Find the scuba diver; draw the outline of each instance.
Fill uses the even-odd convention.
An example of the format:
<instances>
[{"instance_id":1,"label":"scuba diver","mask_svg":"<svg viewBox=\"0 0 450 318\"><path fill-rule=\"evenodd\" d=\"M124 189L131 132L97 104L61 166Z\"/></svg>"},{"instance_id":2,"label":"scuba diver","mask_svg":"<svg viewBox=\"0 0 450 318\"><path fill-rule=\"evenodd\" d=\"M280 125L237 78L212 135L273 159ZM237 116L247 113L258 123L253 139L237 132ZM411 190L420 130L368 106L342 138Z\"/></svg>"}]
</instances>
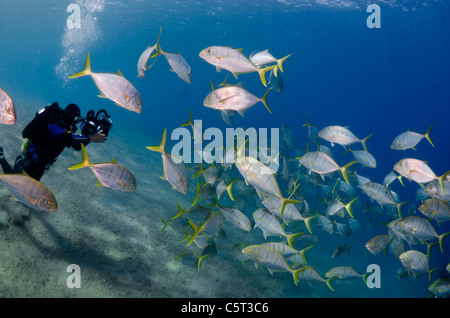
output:
<instances>
[{"instance_id":1,"label":"scuba diver","mask_svg":"<svg viewBox=\"0 0 450 318\"><path fill-rule=\"evenodd\" d=\"M22 133L24 140L22 146L22 150L17 157L13 169L9 164L4 157L3 148L0 146L0 163L3 169L4 173L20 173L24 171L31 177L39 181L47 169L54 163L65 147L74 149L80 152L82 143L85 146L91 142L98 143L103 143L107 138L112 123L106 111L102 109L94 117L94 111L90 110L85 118L80 117L80 108L75 104L71 103L64 109L60 108L57 102L55 102L36 113L36 117L25 127ZM82 123L81 128L82 134L76 134L78 123ZM106 114L99 118L101 112Z\"/></svg>"}]
</instances>

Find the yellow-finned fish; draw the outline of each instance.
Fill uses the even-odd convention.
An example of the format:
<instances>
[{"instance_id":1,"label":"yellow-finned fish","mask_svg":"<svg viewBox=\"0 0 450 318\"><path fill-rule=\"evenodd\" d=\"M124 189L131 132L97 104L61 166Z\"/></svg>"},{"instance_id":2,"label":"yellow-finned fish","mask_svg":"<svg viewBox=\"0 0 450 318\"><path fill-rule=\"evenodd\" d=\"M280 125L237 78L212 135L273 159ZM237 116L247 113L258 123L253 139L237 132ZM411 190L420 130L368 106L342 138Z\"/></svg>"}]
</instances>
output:
<instances>
[{"instance_id":1,"label":"yellow-finned fish","mask_svg":"<svg viewBox=\"0 0 450 318\"><path fill-rule=\"evenodd\" d=\"M117 163L114 159L110 162L104 163L98 163L92 164L89 160L85 148L83 144L81 144L82 156L82 162L73 166L67 169L74 170L86 167L90 167L99 181L98 185L102 185L108 188L121 191L136 191L136 180L133 174L129 170Z\"/></svg>"},{"instance_id":2,"label":"yellow-finned fish","mask_svg":"<svg viewBox=\"0 0 450 318\"><path fill-rule=\"evenodd\" d=\"M267 86L265 77L265 73L277 67L277 65L274 65L263 68L258 68L244 55L238 50L233 49L229 47L217 46L212 46L207 48L206 48L200 52L199 56L204 60L210 64L216 66L217 70L224 69L232 72L235 77L239 74L255 72L258 72L261 80L264 86Z\"/></svg>"},{"instance_id":3,"label":"yellow-finned fish","mask_svg":"<svg viewBox=\"0 0 450 318\"><path fill-rule=\"evenodd\" d=\"M299 274L305 270L309 268L309 266L303 266L299 269L293 269L279 251L274 250L274 249L267 246L261 245L253 245L245 247L242 251L242 253L260 265L267 268L270 272L275 271L286 271L290 272L293 276L294 282L296 286L298 283Z\"/></svg>"},{"instance_id":4,"label":"yellow-finned fish","mask_svg":"<svg viewBox=\"0 0 450 318\"><path fill-rule=\"evenodd\" d=\"M376 182L368 182L363 184L361 188L370 198L378 202L381 206L388 205L395 205L397 208L399 217L401 217L401 207L408 202L397 203L392 192L388 187L383 185Z\"/></svg>"},{"instance_id":5,"label":"yellow-finned fish","mask_svg":"<svg viewBox=\"0 0 450 318\"><path fill-rule=\"evenodd\" d=\"M389 235L378 235L369 240L365 245L368 251L374 255L376 255L387 248L390 240Z\"/></svg>"},{"instance_id":6,"label":"yellow-finned fish","mask_svg":"<svg viewBox=\"0 0 450 318\"><path fill-rule=\"evenodd\" d=\"M142 111L142 97L136 88L119 72L117 74L109 73L95 73L91 71L89 51L87 54L85 66L84 70L68 77L71 78L75 78L90 75L100 92L98 97L110 99L119 106L131 111L139 113Z\"/></svg>"},{"instance_id":7,"label":"yellow-finned fish","mask_svg":"<svg viewBox=\"0 0 450 318\"><path fill-rule=\"evenodd\" d=\"M346 182L349 183L347 172L347 169L351 166L357 162L353 161L342 167L341 167L328 155L324 152L318 151L308 152L300 158L300 163L307 168L307 169L317 173L323 177L324 175L340 170Z\"/></svg>"},{"instance_id":8,"label":"yellow-finned fish","mask_svg":"<svg viewBox=\"0 0 450 318\"><path fill-rule=\"evenodd\" d=\"M161 142L159 146L149 146L145 148L153 151L160 152L162 157L163 161L164 176L162 178L170 183L174 189L178 191L183 194L187 194L189 187L189 176L184 162L176 163L172 160L171 155L165 152L166 136L167 132L165 128L164 130Z\"/></svg>"},{"instance_id":9,"label":"yellow-finned fish","mask_svg":"<svg viewBox=\"0 0 450 318\"><path fill-rule=\"evenodd\" d=\"M348 128L336 125L334 126L328 126L322 129L318 134L319 137L328 141L333 145L335 143L339 144L345 147L359 142L361 143L365 151L367 151L367 141L372 135L372 134L362 139L357 138Z\"/></svg>"},{"instance_id":10,"label":"yellow-finned fish","mask_svg":"<svg viewBox=\"0 0 450 318\"><path fill-rule=\"evenodd\" d=\"M431 125L427 132L424 134L416 133L418 132L409 131L402 133L396 137L393 141L391 145L391 149L396 150L400 150L413 149L415 150L416 145L425 137L434 148L434 145L430 138L430 133L433 127L433 125Z\"/></svg>"},{"instance_id":11,"label":"yellow-finned fish","mask_svg":"<svg viewBox=\"0 0 450 318\"><path fill-rule=\"evenodd\" d=\"M16 115L14 103L11 98L5 91L0 88L0 124L3 124L12 125L15 123L16 119Z\"/></svg>"},{"instance_id":12,"label":"yellow-finned fish","mask_svg":"<svg viewBox=\"0 0 450 318\"><path fill-rule=\"evenodd\" d=\"M192 74L191 73L191 68L190 66L184 57L179 53L175 54L176 53L172 53L164 52L158 44L158 51L153 56L157 56L161 54L164 55L164 56L171 67L171 71L175 73L182 79L189 84L191 83Z\"/></svg>"},{"instance_id":13,"label":"yellow-finned fish","mask_svg":"<svg viewBox=\"0 0 450 318\"><path fill-rule=\"evenodd\" d=\"M283 67L283 63L286 59L292 55L293 54L290 54L282 58L278 59L276 59L271 53L270 54L268 49L264 50L250 55L249 59L252 63L258 67L272 63L276 63L281 72L284 72Z\"/></svg>"},{"instance_id":14,"label":"yellow-finned fish","mask_svg":"<svg viewBox=\"0 0 450 318\"><path fill-rule=\"evenodd\" d=\"M428 165L423 161L417 159L411 158L405 158L397 162L394 166L394 170L403 176L420 184L426 183L430 182L434 180L438 180L445 196L445 192L444 181L447 176L450 175L450 170L441 176L438 177Z\"/></svg>"},{"instance_id":15,"label":"yellow-finned fish","mask_svg":"<svg viewBox=\"0 0 450 318\"><path fill-rule=\"evenodd\" d=\"M161 34L162 28L161 26L158 38L156 44L152 46L149 45L140 56L138 60L137 66L138 76L140 78L144 78L145 76L145 72L153 66L156 61L156 58L155 61L149 66L148 67L148 62L150 58L153 58L157 56L156 54L152 56L152 54L156 49L157 51L160 36Z\"/></svg>"},{"instance_id":16,"label":"yellow-finned fish","mask_svg":"<svg viewBox=\"0 0 450 318\"><path fill-rule=\"evenodd\" d=\"M400 261L407 271L415 277L421 274L425 273L429 273L429 281L431 278L432 272L437 268L430 270L427 256L420 252L415 250L408 250L399 256Z\"/></svg>"},{"instance_id":17,"label":"yellow-finned fish","mask_svg":"<svg viewBox=\"0 0 450 318\"><path fill-rule=\"evenodd\" d=\"M32 208L48 211L57 211L58 207L56 200L52 192L48 189L40 182L30 177L25 172L21 174L0 174L0 180L12 195L14 199Z\"/></svg>"},{"instance_id":18,"label":"yellow-finned fish","mask_svg":"<svg viewBox=\"0 0 450 318\"><path fill-rule=\"evenodd\" d=\"M242 117L246 111L258 102L262 102L265 106L267 110L271 113L271 111L267 103L267 96L271 88L268 89L263 97L259 98L254 95L239 85L234 86L228 86L219 88L214 90L207 95L204 100L203 103L204 106L222 111L226 110L237 111Z\"/></svg>"}]
</instances>

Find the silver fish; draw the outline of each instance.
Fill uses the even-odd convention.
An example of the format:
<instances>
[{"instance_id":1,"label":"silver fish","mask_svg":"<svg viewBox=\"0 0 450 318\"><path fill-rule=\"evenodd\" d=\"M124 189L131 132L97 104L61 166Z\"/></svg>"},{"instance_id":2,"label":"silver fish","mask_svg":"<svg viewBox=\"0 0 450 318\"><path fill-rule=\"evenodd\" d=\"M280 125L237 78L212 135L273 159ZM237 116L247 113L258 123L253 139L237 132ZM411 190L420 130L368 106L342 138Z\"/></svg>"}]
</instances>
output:
<instances>
[{"instance_id":1,"label":"silver fish","mask_svg":"<svg viewBox=\"0 0 450 318\"><path fill-rule=\"evenodd\" d=\"M366 146L367 141L372 135L372 134L362 139L357 138L348 128L340 126L334 125L336 126L328 126L322 129L318 134L319 137L328 141L332 144L332 145L336 143L345 146L349 146L355 143L361 143L365 151L368 151Z\"/></svg>"},{"instance_id":2,"label":"silver fish","mask_svg":"<svg viewBox=\"0 0 450 318\"><path fill-rule=\"evenodd\" d=\"M447 201L446 202L433 198L429 199L428 199L422 203L419 207L419 209L425 216L438 222L442 222L449 221L450 219L450 208Z\"/></svg>"},{"instance_id":3,"label":"silver fish","mask_svg":"<svg viewBox=\"0 0 450 318\"><path fill-rule=\"evenodd\" d=\"M0 124L3 124L12 125L15 123L16 119L16 113L14 103L10 96L3 90L0 87Z\"/></svg>"},{"instance_id":4,"label":"silver fish","mask_svg":"<svg viewBox=\"0 0 450 318\"><path fill-rule=\"evenodd\" d=\"M97 163L93 164L90 162L83 144L81 144L82 158L82 162L67 169L74 170L86 167L90 167L99 181L99 185L102 185L108 188L121 191L136 191L136 180L133 174L127 169L119 164L113 159L112 162L104 163Z\"/></svg>"},{"instance_id":5,"label":"silver fish","mask_svg":"<svg viewBox=\"0 0 450 318\"><path fill-rule=\"evenodd\" d=\"M441 185L439 180L433 180L424 187L424 192L431 197L442 201L450 201L450 182L448 181L444 181Z\"/></svg>"},{"instance_id":6,"label":"silver fish","mask_svg":"<svg viewBox=\"0 0 450 318\"><path fill-rule=\"evenodd\" d=\"M289 246L292 248L292 242L294 238L303 234L304 233L287 234L282 228L280 223L276 217L265 208L258 208L253 214L253 218L256 227L260 228L263 233L265 240L269 236L282 236L286 238Z\"/></svg>"},{"instance_id":7,"label":"silver fish","mask_svg":"<svg viewBox=\"0 0 450 318\"><path fill-rule=\"evenodd\" d=\"M201 175L205 178L206 182L210 184L215 184L215 183L222 173L222 168L214 164L213 164L209 166L205 169L203 169L203 163L200 163L200 167L198 172L192 177L195 178Z\"/></svg>"},{"instance_id":8,"label":"silver fish","mask_svg":"<svg viewBox=\"0 0 450 318\"><path fill-rule=\"evenodd\" d=\"M242 251L244 254L253 260L258 264L269 269L270 271L275 270L287 271L292 273L294 280L295 284L298 285L298 277L300 273L308 268L308 266L305 266L299 269L294 270L291 267L283 256L277 251L269 247L261 245L252 245L244 248Z\"/></svg>"},{"instance_id":9,"label":"silver fish","mask_svg":"<svg viewBox=\"0 0 450 318\"><path fill-rule=\"evenodd\" d=\"M446 172L446 173L439 177L438 177L426 163L420 160L412 158L406 158L397 162L394 166L394 170L405 177L416 182L420 184L427 183L436 180L438 180L440 184L444 194L445 194L444 181L446 177L450 174L450 171Z\"/></svg>"},{"instance_id":10,"label":"silver fish","mask_svg":"<svg viewBox=\"0 0 450 318\"><path fill-rule=\"evenodd\" d=\"M159 146L149 146L145 148L153 151L160 152L162 157L163 161L164 174L163 179L168 181L172 186L176 190L183 194L187 194L189 187L189 176L186 167L183 162L176 163L172 160L171 155L165 152L166 135L167 133L165 128L164 130L161 142Z\"/></svg>"},{"instance_id":11,"label":"silver fish","mask_svg":"<svg viewBox=\"0 0 450 318\"><path fill-rule=\"evenodd\" d=\"M225 110L230 110L238 112L242 117L246 111L258 102L262 102L270 113L272 113L267 103L267 96L271 88L269 88L263 97L259 98L249 92L241 86L226 86L214 90L207 95L203 102L204 106L222 111Z\"/></svg>"},{"instance_id":12,"label":"silver fish","mask_svg":"<svg viewBox=\"0 0 450 318\"><path fill-rule=\"evenodd\" d=\"M0 180L11 194L15 200L20 202L32 208L48 211L57 211L58 207L56 200L51 191L40 182L23 173L24 174L0 174Z\"/></svg>"},{"instance_id":13,"label":"silver fish","mask_svg":"<svg viewBox=\"0 0 450 318\"><path fill-rule=\"evenodd\" d=\"M278 69L282 72L284 72L283 67L283 63L286 59L292 55L293 54L290 54L280 59L276 59L272 54L267 51L269 51L267 48L266 50L255 53L253 53L249 56L249 60L255 65L259 67L272 63L276 63L278 67Z\"/></svg>"},{"instance_id":14,"label":"silver fish","mask_svg":"<svg viewBox=\"0 0 450 318\"><path fill-rule=\"evenodd\" d=\"M438 234L430 222L426 219L420 216L410 215L398 221L397 227L401 229L408 235L421 241L426 241L430 240L434 238L438 238L441 251L443 253L443 239L448 235L450 235L450 231L441 235Z\"/></svg>"},{"instance_id":15,"label":"silver fish","mask_svg":"<svg viewBox=\"0 0 450 318\"><path fill-rule=\"evenodd\" d=\"M213 212L212 210L210 217L203 223L199 226L195 225L192 221L188 221L191 227L194 232L190 237L190 238L186 246L189 246L197 237L200 233L205 233L209 235L216 235L221 228L225 220L224 215L220 212Z\"/></svg>"},{"instance_id":16,"label":"silver fish","mask_svg":"<svg viewBox=\"0 0 450 318\"><path fill-rule=\"evenodd\" d=\"M158 36L156 44L152 46L148 46L145 51L141 54L138 60L137 66L138 76L140 78L144 78L145 76L145 72L153 66L156 61L156 58L155 61L149 66L148 67L148 62L151 57L152 57L152 53L157 50L159 41L161 34L162 28L160 28L159 36Z\"/></svg>"},{"instance_id":17,"label":"silver fish","mask_svg":"<svg viewBox=\"0 0 450 318\"><path fill-rule=\"evenodd\" d=\"M281 192L278 182L274 173L272 170L256 159L249 157L244 157L242 154L242 149L241 149L235 162L235 164L238 169L240 173L249 184L252 185L259 194L264 194L268 195L275 196L281 199L281 217L283 217L284 211L287 204L295 203L299 203L301 201L284 198Z\"/></svg>"},{"instance_id":18,"label":"silver fish","mask_svg":"<svg viewBox=\"0 0 450 318\"><path fill-rule=\"evenodd\" d=\"M336 278L338 276L334 276L327 279L325 279L319 274L315 268L311 267L310 267L301 272L298 277L300 280L304 280L308 282L323 282L327 284L328 288L332 291L334 291L333 286L332 288L331 281Z\"/></svg>"},{"instance_id":19,"label":"silver fish","mask_svg":"<svg viewBox=\"0 0 450 318\"><path fill-rule=\"evenodd\" d=\"M204 60L210 64L216 66L217 70L224 69L229 71L233 73L236 78L239 74L255 72L258 72L261 80L264 86L267 86L265 77L265 73L274 68L278 65L274 65L264 68L258 68L244 55L239 51L233 49L229 47L217 46L212 46L207 48L206 48L200 52L199 56Z\"/></svg>"},{"instance_id":20,"label":"silver fish","mask_svg":"<svg viewBox=\"0 0 450 318\"><path fill-rule=\"evenodd\" d=\"M376 168L377 165L376 160L373 155L368 152L364 150L351 150L351 151L355 158L357 162L366 167L371 168Z\"/></svg>"},{"instance_id":21,"label":"silver fish","mask_svg":"<svg viewBox=\"0 0 450 318\"><path fill-rule=\"evenodd\" d=\"M408 202L397 203L395 199L393 194L389 188L381 184L374 182L367 182L362 186L362 190L372 199L378 202L382 206L389 205L393 205L397 206L398 214L401 218L401 207Z\"/></svg>"},{"instance_id":22,"label":"silver fish","mask_svg":"<svg viewBox=\"0 0 450 318\"><path fill-rule=\"evenodd\" d=\"M183 56L179 53L176 54L174 53L163 52L158 44L158 50L157 54L163 54L167 61L171 67L171 71L175 73L182 79L186 82L190 84L192 76L191 72L191 68L190 66Z\"/></svg>"},{"instance_id":23,"label":"silver fish","mask_svg":"<svg viewBox=\"0 0 450 318\"><path fill-rule=\"evenodd\" d=\"M354 218L353 212L351 208L353 204L359 197L356 197L346 204L343 203L338 199L333 200L332 202L328 204L326 212L327 217L328 216L334 215L336 214L344 209L345 209L352 218ZM341 217L344 217L343 213Z\"/></svg>"},{"instance_id":24,"label":"silver fish","mask_svg":"<svg viewBox=\"0 0 450 318\"><path fill-rule=\"evenodd\" d=\"M237 209L228 207L218 206L219 209L222 213L226 220L232 223L236 227L248 232L251 231L251 222L249 218L243 213Z\"/></svg>"},{"instance_id":25,"label":"silver fish","mask_svg":"<svg viewBox=\"0 0 450 318\"><path fill-rule=\"evenodd\" d=\"M392 171L386 175L383 181L383 185L388 187L391 183L397 179L399 180L402 185L404 185L402 180L402 176L400 175L396 175L394 171Z\"/></svg>"},{"instance_id":26,"label":"silver fish","mask_svg":"<svg viewBox=\"0 0 450 318\"><path fill-rule=\"evenodd\" d=\"M368 251L374 255L376 255L383 250L385 250L388 245L389 241L389 236L387 235L378 235L369 240L365 245Z\"/></svg>"},{"instance_id":27,"label":"silver fish","mask_svg":"<svg viewBox=\"0 0 450 318\"><path fill-rule=\"evenodd\" d=\"M326 273L325 276L331 278L329 277L334 277L345 280L348 279L358 278L362 278L367 285L366 277L370 273L360 274L352 267L346 266L339 266L341 267L337 267L333 268Z\"/></svg>"},{"instance_id":28,"label":"silver fish","mask_svg":"<svg viewBox=\"0 0 450 318\"><path fill-rule=\"evenodd\" d=\"M294 204L290 204L286 205L285 210L282 217L281 214L281 205L282 203L280 198L273 196L263 196L262 204L272 213L277 216L281 218L286 222L299 221L303 221L305 224L309 232L312 233L310 222L320 216L318 214L311 216L307 217L303 217L300 212ZM306 201L303 202L306 208Z\"/></svg>"},{"instance_id":29,"label":"silver fish","mask_svg":"<svg viewBox=\"0 0 450 318\"><path fill-rule=\"evenodd\" d=\"M330 156L323 152L317 151L313 152L308 152L303 156L299 160L301 164L307 168L307 169L317 173L322 176L336 171L340 171L344 178L347 183L349 183L347 172L347 169L351 166L357 162L353 161L341 168Z\"/></svg>"},{"instance_id":30,"label":"silver fish","mask_svg":"<svg viewBox=\"0 0 450 318\"><path fill-rule=\"evenodd\" d=\"M117 74L107 73L93 73L91 70L89 53L87 53L85 68L84 70L68 77L71 78L76 78L89 75L91 76L100 92L99 97L109 99L116 103L119 106L131 111L139 113L142 111L142 97L135 87L119 72Z\"/></svg>"},{"instance_id":31,"label":"silver fish","mask_svg":"<svg viewBox=\"0 0 450 318\"><path fill-rule=\"evenodd\" d=\"M302 250L297 250L281 242L273 242L269 243L265 243L261 245L269 247L271 248L282 253L282 254L285 258L289 258L292 256L296 256L296 255L300 256L300 263L306 265L307 263L305 256L306 251L307 251L313 247L313 245L309 246Z\"/></svg>"},{"instance_id":32,"label":"silver fish","mask_svg":"<svg viewBox=\"0 0 450 318\"><path fill-rule=\"evenodd\" d=\"M320 215L318 217L318 222L322 229L330 234L333 234L334 230L334 228L333 224L326 216Z\"/></svg>"},{"instance_id":33,"label":"silver fish","mask_svg":"<svg viewBox=\"0 0 450 318\"><path fill-rule=\"evenodd\" d=\"M429 286L428 290L432 293L437 297L441 297L445 298L449 296L450 294L450 279L448 278L440 278L435 281Z\"/></svg>"},{"instance_id":34,"label":"silver fish","mask_svg":"<svg viewBox=\"0 0 450 318\"><path fill-rule=\"evenodd\" d=\"M405 132L397 136L393 141L391 145L391 149L395 150L399 150L414 149L415 151L415 146L425 137L434 148L434 145L430 138L430 133L433 127L433 125L431 125L427 132L425 134L421 134L416 132L410 131Z\"/></svg>"},{"instance_id":35,"label":"silver fish","mask_svg":"<svg viewBox=\"0 0 450 318\"><path fill-rule=\"evenodd\" d=\"M429 267L427 256L420 252L415 250L410 250L401 254L399 258L402 264L409 273L415 276L425 273L429 273L429 281L431 278L431 274L436 269L430 270Z\"/></svg>"}]
</instances>

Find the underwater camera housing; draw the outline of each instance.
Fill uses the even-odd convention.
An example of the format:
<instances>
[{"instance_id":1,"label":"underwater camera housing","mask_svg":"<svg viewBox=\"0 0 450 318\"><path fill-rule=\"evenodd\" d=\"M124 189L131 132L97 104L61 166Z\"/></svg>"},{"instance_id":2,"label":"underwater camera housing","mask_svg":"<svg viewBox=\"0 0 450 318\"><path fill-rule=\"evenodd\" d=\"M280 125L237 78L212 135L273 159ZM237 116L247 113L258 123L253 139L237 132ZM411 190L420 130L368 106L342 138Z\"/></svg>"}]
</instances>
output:
<instances>
[{"instance_id":1,"label":"underwater camera housing","mask_svg":"<svg viewBox=\"0 0 450 318\"><path fill-rule=\"evenodd\" d=\"M95 115L94 109L87 112L86 118L83 119L82 132L83 135L88 136L94 135L96 133L101 131L107 138L109 133L109 132L113 125L109 114L104 109L100 109Z\"/></svg>"}]
</instances>

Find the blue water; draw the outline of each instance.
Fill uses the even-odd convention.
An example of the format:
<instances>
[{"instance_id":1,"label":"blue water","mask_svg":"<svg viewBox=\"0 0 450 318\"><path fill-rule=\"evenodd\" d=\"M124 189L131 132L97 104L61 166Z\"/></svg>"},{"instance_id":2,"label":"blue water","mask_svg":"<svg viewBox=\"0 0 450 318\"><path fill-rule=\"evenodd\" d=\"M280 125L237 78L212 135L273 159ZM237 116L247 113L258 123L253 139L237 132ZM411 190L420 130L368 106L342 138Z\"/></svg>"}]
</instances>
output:
<instances>
[{"instance_id":1,"label":"blue water","mask_svg":"<svg viewBox=\"0 0 450 318\"><path fill-rule=\"evenodd\" d=\"M377 160L377 169L358 168L358 173L380 183L398 160L409 156L426 161L438 176L449 170L450 138L448 127L450 91L450 27L448 20L450 6L444 1L258 1L237 0L229 1L122 1L80 0L64 1L0 0L0 87L13 97L17 105L31 105L26 111L30 114L50 102L58 101L62 106L75 101L85 114L89 109L107 108L114 122L113 135L133 138L133 144L146 146L158 144L164 127L171 131L187 121L191 110L194 119L202 119L204 128L217 127L223 130L228 126L221 120L220 113L203 106L203 100L210 90L210 81L215 86L224 81L227 71L219 72L199 57L199 52L209 46L216 45L242 48L245 55L267 49L277 58L293 53L284 64L284 93L270 91L268 98L271 114L259 103L245 113L245 117L235 115L233 127L280 128L284 124L292 129L298 147L306 150L307 130L303 125L307 119L319 129L329 125L347 126L360 138L373 134L368 143L369 150ZM363 227L363 233L346 238L335 234L331 237L317 228L319 239L330 243L327 254L343 242L357 242L343 262L333 262L333 266L354 265L361 273L369 263L379 264L383 272L381 289L368 292L363 297L424 297L429 295L427 277L397 279L395 271L403 266L391 255L374 257L366 252L364 245L372 236L388 233L384 225L376 224L371 232L366 229L368 217L357 210L356 215ZM90 78L67 79L70 74L83 70L85 55L89 50L93 72L121 72L142 93L143 111L139 115L116 106L110 100L97 98L98 91ZM142 80L137 77L136 62L146 47L155 43L160 26L162 30L160 45L164 51L182 54L192 68L192 84L187 84L172 72L162 55ZM435 149L424 138L415 150L393 151L390 146L395 136L410 129L424 134L431 124L435 124L431 134ZM442 254L436 247L431 253L430 268L438 267L431 281L450 275L444 270L450 259L450 242L446 237ZM240 75L237 80L228 75L229 83L243 82L243 86L259 98L266 92L256 73ZM403 201L414 202L418 214L419 201L415 196L418 184L406 180L404 188L396 181L392 186ZM75 34L65 27L69 14L66 9L73 2L82 8L81 33ZM379 3L381 10L381 29L371 29L366 26L367 6L371 3ZM280 297L315 296L315 285L300 294L288 276L285 290L279 292ZM320 285L321 296L360 296L351 292L354 284L338 284L337 289L346 289L345 293L328 293ZM336 155L340 164L348 162L350 155L340 156L343 150L338 144L333 148L323 141ZM449 231L450 225L433 223L439 234ZM370 202L365 194L357 190L364 203ZM130 160L145 163L144 159L130 155ZM413 247L426 252L426 246ZM226 236L233 243L232 232ZM161 167L147 167L161 171ZM192 275L203 275L201 270ZM168 141L168 150L174 144Z\"/></svg>"}]
</instances>

